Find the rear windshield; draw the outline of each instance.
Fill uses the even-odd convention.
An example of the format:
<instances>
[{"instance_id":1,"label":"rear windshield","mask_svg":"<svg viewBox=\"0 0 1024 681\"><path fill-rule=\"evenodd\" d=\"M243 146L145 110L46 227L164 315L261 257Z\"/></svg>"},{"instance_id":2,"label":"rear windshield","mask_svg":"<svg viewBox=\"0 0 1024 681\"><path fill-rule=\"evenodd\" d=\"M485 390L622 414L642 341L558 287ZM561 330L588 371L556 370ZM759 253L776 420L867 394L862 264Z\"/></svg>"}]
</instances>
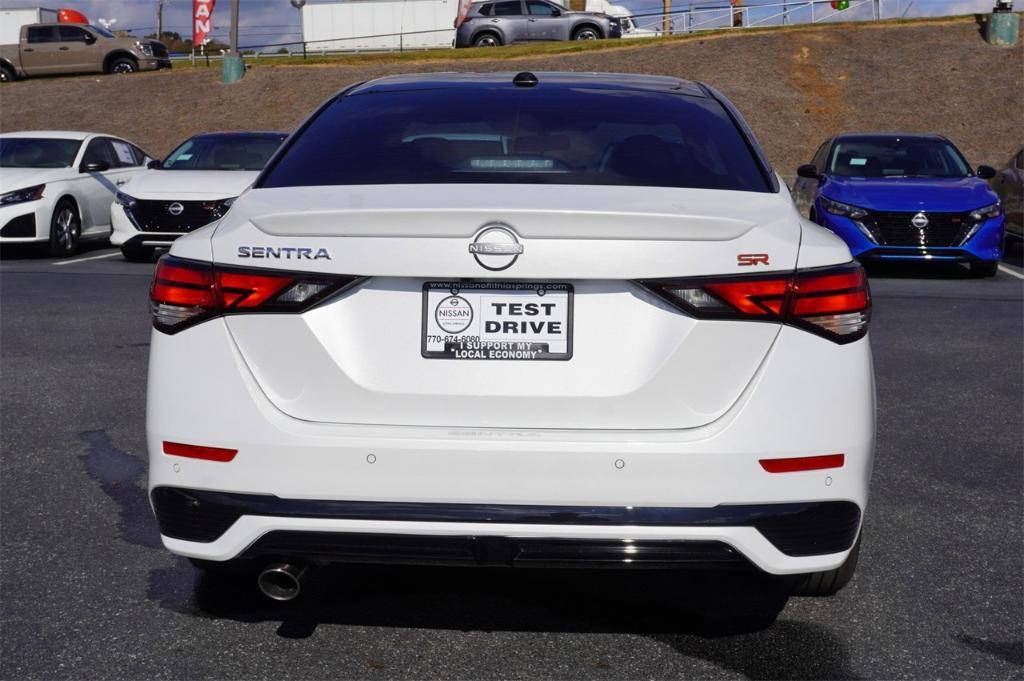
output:
<instances>
[{"instance_id":1,"label":"rear windshield","mask_svg":"<svg viewBox=\"0 0 1024 681\"><path fill-rule=\"evenodd\" d=\"M956 178L968 176L971 172L966 162L956 148L946 140L932 139L889 137L842 139L836 142L828 162L827 173L838 176L879 178L886 177L921 177Z\"/></svg>"},{"instance_id":2,"label":"rear windshield","mask_svg":"<svg viewBox=\"0 0 1024 681\"><path fill-rule=\"evenodd\" d=\"M177 148L161 163L160 168L166 170L214 170L229 171L233 170L252 171L260 171L287 136L283 134L277 135L206 135L193 138L185 142Z\"/></svg>"},{"instance_id":3,"label":"rear windshield","mask_svg":"<svg viewBox=\"0 0 1024 681\"><path fill-rule=\"evenodd\" d=\"M0 142L0 167L41 168L54 168L71 167L81 145L81 140L59 139L25 138L2 138Z\"/></svg>"},{"instance_id":4,"label":"rear windshield","mask_svg":"<svg viewBox=\"0 0 1024 681\"><path fill-rule=\"evenodd\" d=\"M276 162L259 185L263 187L425 183L502 183L647 186L720 189L771 192L762 170L732 119L714 99L641 90L545 87L532 88L491 87L369 92L340 97L321 112Z\"/></svg>"}]
</instances>

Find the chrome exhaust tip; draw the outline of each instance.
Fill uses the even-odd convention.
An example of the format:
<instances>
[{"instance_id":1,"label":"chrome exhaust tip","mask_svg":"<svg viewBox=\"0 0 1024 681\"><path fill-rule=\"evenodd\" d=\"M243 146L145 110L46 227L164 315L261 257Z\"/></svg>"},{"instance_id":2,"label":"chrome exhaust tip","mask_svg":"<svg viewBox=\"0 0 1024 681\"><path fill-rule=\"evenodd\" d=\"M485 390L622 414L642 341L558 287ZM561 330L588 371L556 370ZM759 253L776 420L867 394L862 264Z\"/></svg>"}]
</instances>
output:
<instances>
[{"instance_id":1,"label":"chrome exhaust tip","mask_svg":"<svg viewBox=\"0 0 1024 681\"><path fill-rule=\"evenodd\" d=\"M272 563L265 567L258 576L258 586L261 592L267 597L277 601L291 601L299 595L304 577L309 567L303 564L297 565L286 563Z\"/></svg>"}]
</instances>

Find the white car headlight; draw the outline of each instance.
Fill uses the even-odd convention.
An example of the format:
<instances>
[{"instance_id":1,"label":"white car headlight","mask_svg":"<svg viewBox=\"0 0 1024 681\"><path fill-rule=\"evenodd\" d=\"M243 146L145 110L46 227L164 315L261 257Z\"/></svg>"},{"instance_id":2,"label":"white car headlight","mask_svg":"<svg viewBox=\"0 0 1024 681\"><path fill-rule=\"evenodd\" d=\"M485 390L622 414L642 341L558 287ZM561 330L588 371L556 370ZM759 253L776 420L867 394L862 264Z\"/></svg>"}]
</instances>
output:
<instances>
[{"instance_id":1,"label":"white car headlight","mask_svg":"<svg viewBox=\"0 0 1024 681\"><path fill-rule=\"evenodd\" d=\"M149 56L153 56L153 51L152 46L149 42L136 41L135 44L136 48L140 50L144 55Z\"/></svg>"},{"instance_id":2,"label":"white car headlight","mask_svg":"<svg viewBox=\"0 0 1024 681\"><path fill-rule=\"evenodd\" d=\"M35 186L8 192L0 195L0 206L4 206L42 199L45 184L41 184Z\"/></svg>"}]
</instances>

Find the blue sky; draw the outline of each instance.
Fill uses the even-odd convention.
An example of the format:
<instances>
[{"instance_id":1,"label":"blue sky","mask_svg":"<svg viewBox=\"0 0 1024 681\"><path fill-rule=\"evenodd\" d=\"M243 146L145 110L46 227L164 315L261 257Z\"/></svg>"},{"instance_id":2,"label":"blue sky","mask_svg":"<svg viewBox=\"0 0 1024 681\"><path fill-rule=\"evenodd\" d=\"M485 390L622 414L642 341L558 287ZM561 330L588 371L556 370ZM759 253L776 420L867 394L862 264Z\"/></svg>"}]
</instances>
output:
<instances>
[{"instance_id":1,"label":"blue sky","mask_svg":"<svg viewBox=\"0 0 1024 681\"><path fill-rule=\"evenodd\" d=\"M54 8L69 7L83 12L94 22L101 18L117 20L113 27L117 30L133 29L132 33L139 35L155 31L157 0L48 0L29 2L21 0L0 0L0 9L40 6ZM291 6L289 0L241 0L240 40L241 46L300 41L298 12ZM906 17L989 12L995 0L883 0L883 17L895 16L897 11ZM165 0L164 19L165 30L177 31L185 36L191 33L190 19L192 0ZM230 0L218 0L214 15L214 37L226 41L230 24ZM661 0L612 0L635 13L661 12ZM674 0L673 8L679 10L692 6L724 6L728 0ZM870 17L870 9L864 7L841 18L850 19ZM748 6L779 2L783 0L745 0ZM774 14L776 10L763 10L751 14L753 18ZM657 20L648 18L644 23Z\"/></svg>"}]
</instances>

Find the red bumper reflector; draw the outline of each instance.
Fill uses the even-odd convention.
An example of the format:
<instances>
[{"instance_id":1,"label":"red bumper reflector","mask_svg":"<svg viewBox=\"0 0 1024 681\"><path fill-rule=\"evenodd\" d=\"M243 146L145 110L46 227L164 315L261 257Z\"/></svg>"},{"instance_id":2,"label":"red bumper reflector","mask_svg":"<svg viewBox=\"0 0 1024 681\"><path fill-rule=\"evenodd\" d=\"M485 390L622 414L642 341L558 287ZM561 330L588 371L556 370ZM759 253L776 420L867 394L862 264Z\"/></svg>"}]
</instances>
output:
<instances>
[{"instance_id":1,"label":"red bumper reflector","mask_svg":"<svg viewBox=\"0 0 1024 681\"><path fill-rule=\"evenodd\" d=\"M778 473L804 471L838 468L844 466L845 454L835 454L804 457L773 459L761 459L760 463L763 469L770 473Z\"/></svg>"},{"instance_id":2,"label":"red bumper reflector","mask_svg":"<svg viewBox=\"0 0 1024 681\"><path fill-rule=\"evenodd\" d=\"M193 445L163 441L163 450L165 454L220 462L228 462L233 460L237 453L237 450L204 446Z\"/></svg>"}]
</instances>

